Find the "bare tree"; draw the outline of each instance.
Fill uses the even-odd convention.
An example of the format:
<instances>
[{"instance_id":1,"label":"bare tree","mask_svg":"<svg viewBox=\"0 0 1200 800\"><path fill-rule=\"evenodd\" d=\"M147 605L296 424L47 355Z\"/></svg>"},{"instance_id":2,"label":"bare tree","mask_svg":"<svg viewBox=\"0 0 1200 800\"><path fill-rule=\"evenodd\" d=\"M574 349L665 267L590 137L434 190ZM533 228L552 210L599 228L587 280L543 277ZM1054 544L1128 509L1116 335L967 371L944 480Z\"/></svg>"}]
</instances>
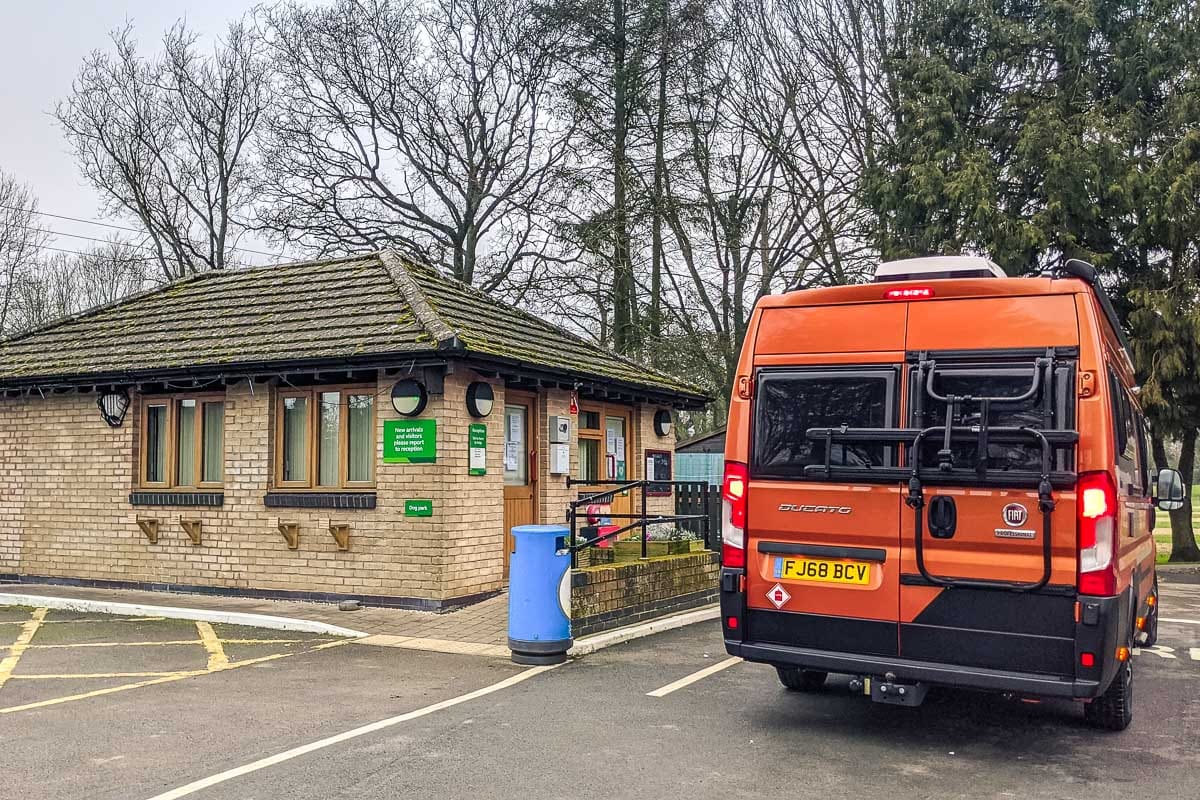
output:
<instances>
[{"instance_id":1,"label":"bare tree","mask_svg":"<svg viewBox=\"0 0 1200 800\"><path fill-rule=\"evenodd\" d=\"M61 317L114 302L155 285L156 265L139 245L119 240L111 240L82 253L48 252L26 273L13 292L12 330L25 330L45 325Z\"/></svg>"},{"instance_id":2,"label":"bare tree","mask_svg":"<svg viewBox=\"0 0 1200 800\"><path fill-rule=\"evenodd\" d=\"M268 12L267 25L278 82L278 105L271 115L265 136L261 218L267 230L319 253L394 246L433 263L448 261L456 278L491 290L511 282L515 275L546 255L545 219L556 197L556 179L569 153L570 126L550 113L551 47L557 33L536 21L526 0L337 0L332 6L314 8L292 3Z\"/></svg>"},{"instance_id":3,"label":"bare tree","mask_svg":"<svg viewBox=\"0 0 1200 800\"><path fill-rule=\"evenodd\" d=\"M131 26L113 33L114 52L95 51L85 59L68 98L57 106L55 114L73 148L82 173L102 195L105 212L134 219L144 228L164 276L169 279L205 269L220 269L229 265L245 225L241 215L249 200L247 181L251 135L269 99L269 77L259 53L259 40L245 24L234 22L209 54L202 53L196 36L180 22L164 35L162 53L150 58L139 55Z\"/></svg>"},{"instance_id":4,"label":"bare tree","mask_svg":"<svg viewBox=\"0 0 1200 800\"><path fill-rule=\"evenodd\" d=\"M843 127L842 110L829 110L841 88L814 66L781 7L764 1L718 0L707 5L703 17L688 26L689 43L675 61L671 95L676 98L659 152L641 175L645 192L652 197L670 235L652 246L663 251L664 327L658 347L667 363L686 363L720 397L730 387L749 318L757 299L770 293L854 280L866 267L868 218L859 197L862 164Z\"/></svg>"},{"instance_id":5,"label":"bare tree","mask_svg":"<svg viewBox=\"0 0 1200 800\"><path fill-rule=\"evenodd\" d=\"M41 249L47 240L48 233L39 226L37 218L38 202L31 189L0 170L0 333L9 334L17 323L15 309L21 288L34 272Z\"/></svg>"},{"instance_id":6,"label":"bare tree","mask_svg":"<svg viewBox=\"0 0 1200 800\"><path fill-rule=\"evenodd\" d=\"M62 252L51 252L25 276L12 292L12 312L10 329L14 332L40 327L56 319L73 313L76 309L75 277L72 260L75 256Z\"/></svg>"}]
</instances>

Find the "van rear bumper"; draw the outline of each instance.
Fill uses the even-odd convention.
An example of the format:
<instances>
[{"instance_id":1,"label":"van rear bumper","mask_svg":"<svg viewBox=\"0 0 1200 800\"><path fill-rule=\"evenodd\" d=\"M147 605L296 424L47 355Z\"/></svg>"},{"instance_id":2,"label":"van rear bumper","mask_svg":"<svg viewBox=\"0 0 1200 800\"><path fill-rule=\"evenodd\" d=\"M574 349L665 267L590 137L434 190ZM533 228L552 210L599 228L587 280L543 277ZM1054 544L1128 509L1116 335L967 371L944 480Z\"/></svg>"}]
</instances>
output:
<instances>
[{"instance_id":1,"label":"van rear bumper","mask_svg":"<svg viewBox=\"0 0 1200 800\"><path fill-rule=\"evenodd\" d=\"M723 637L727 652L753 662L867 676L895 674L898 680L918 681L947 686L1039 696L1090 699L1104 693L1121 667L1116 655L1117 648L1132 641L1131 591L1114 597L1074 596L1063 610L1066 619L1031 618L1027 627L1052 626L1043 634L943 627L947 644L941 651L926 647L920 658L902 656L896 640L907 631L894 622L886 648L881 637L867 638L864 620L747 608L743 570L723 568L720 589ZM1060 650L1061 640L1067 642L1066 660L1055 657L1050 670L1029 667L1042 662L1027 656L1051 645ZM986 607L977 590L955 589L973 613ZM962 646L968 634L984 634L990 650L970 651ZM943 657L954 656L958 664L926 657L926 653Z\"/></svg>"},{"instance_id":2,"label":"van rear bumper","mask_svg":"<svg viewBox=\"0 0 1200 800\"><path fill-rule=\"evenodd\" d=\"M919 681L942 685L992 691L1005 691L1038 696L1072 698L1092 698L1101 692L1099 681L1064 678L1053 676L887 657L840 653L774 644L725 641L727 651L748 661L799 667L804 669L873 676L893 673L899 681Z\"/></svg>"}]
</instances>

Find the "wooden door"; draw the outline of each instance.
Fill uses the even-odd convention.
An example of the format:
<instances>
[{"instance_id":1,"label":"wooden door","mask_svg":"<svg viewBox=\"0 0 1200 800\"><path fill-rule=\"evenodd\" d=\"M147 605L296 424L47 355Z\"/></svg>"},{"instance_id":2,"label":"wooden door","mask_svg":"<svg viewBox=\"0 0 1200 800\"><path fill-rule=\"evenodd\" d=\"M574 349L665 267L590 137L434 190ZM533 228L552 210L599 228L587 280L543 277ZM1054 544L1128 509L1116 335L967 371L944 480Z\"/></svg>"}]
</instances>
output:
<instances>
[{"instance_id":1,"label":"wooden door","mask_svg":"<svg viewBox=\"0 0 1200 800\"><path fill-rule=\"evenodd\" d=\"M536 484L537 475L536 400L534 395L507 391L504 412L504 539L503 576L508 578L510 557L513 549L512 527L537 523Z\"/></svg>"}]
</instances>

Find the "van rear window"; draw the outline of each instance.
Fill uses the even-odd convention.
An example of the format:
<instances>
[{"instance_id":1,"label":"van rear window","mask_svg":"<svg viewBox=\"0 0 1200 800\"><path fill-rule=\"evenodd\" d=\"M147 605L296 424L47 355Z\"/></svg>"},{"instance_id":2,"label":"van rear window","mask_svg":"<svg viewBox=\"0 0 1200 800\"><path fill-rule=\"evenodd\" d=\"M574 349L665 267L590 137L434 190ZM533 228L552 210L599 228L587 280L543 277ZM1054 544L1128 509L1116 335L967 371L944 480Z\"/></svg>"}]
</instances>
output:
<instances>
[{"instance_id":1,"label":"van rear window","mask_svg":"<svg viewBox=\"0 0 1200 800\"><path fill-rule=\"evenodd\" d=\"M988 427L1024 427L1054 430L1069 429L1073 423L1073 410L1068 401L1072 371L1065 366L1057 369L1051 387L1042 386L1034 396L1019 403L993 403L988 412ZM1032 377L1029 367L1011 368L1000 365L965 367L939 365L934 380L934 390L943 395L1002 398L1022 396L1030 387ZM989 442L985 467L990 471L1040 471L1041 449L1035 444ZM945 425L946 405L925 397L924 413L911 424L917 428ZM955 469L975 469L978 457L978 444L971 442L957 442L952 447ZM954 424L958 426L976 426L981 423L982 409L977 401L959 408ZM940 437L927 438L922 447L922 466L937 465L937 451L943 446ZM1057 448L1054 467L1058 469L1069 469L1070 456L1067 448ZM1049 390L1051 424L1046 428L1043 418L1043 394ZM915 409L915 393L909 404Z\"/></svg>"},{"instance_id":2,"label":"van rear window","mask_svg":"<svg viewBox=\"0 0 1200 800\"><path fill-rule=\"evenodd\" d=\"M894 389L896 373L891 370L853 371L810 371L764 372L758 374L752 464L754 475L802 479L805 466L825 463L825 443L806 439L807 429L817 427L887 427L894 418ZM884 444L856 443L833 443L830 455L830 465L861 468L890 466L893 462L893 449Z\"/></svg>"}]
</instances>

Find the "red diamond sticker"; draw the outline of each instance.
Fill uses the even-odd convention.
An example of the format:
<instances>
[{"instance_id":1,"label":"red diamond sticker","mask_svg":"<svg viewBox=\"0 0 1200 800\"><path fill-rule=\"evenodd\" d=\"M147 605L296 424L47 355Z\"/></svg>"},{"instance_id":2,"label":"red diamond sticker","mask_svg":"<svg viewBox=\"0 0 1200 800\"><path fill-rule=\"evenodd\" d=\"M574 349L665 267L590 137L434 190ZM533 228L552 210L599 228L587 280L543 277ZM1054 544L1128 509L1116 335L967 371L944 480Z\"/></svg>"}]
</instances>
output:
<instances>
[{"instance_id":1,"label":"red diamond sticker","mask_svg":"<svg viewBox=\"0 0 1200 800\"><path fill-rule=\"evenodd\" d=\"M777 609L781 609L792 597L781 584L777 584L767 592L767 596L770 601Z\"/></svg>"}]
</instances>

